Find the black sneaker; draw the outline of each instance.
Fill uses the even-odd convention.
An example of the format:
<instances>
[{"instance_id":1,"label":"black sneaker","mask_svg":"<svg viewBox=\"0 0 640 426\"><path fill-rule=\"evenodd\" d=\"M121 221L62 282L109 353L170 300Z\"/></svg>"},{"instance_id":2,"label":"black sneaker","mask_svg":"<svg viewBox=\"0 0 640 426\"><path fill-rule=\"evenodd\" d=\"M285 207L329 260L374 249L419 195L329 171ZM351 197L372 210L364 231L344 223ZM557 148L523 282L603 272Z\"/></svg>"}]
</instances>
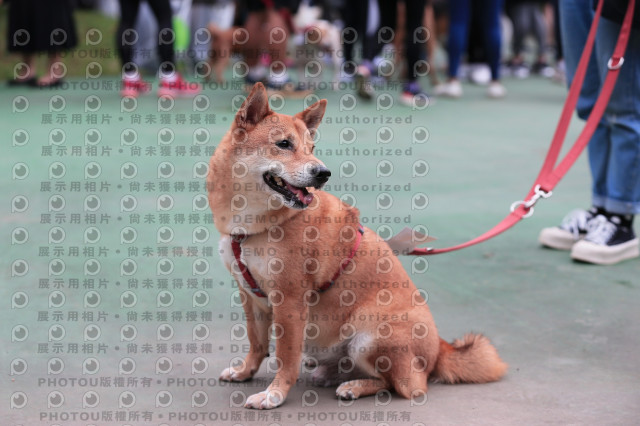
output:
<instances>
[{"instance_id":1,"label":"black sneaker","mask_svg":"<svg viewBox=\"0 0 640 426\"><path fill-rule=\"evenodd\" d=\"M587 224L597 215L597 211L594 207L589 210L578 209L571 212L563 218L561 225L556 227L544 228L539 235L539 242L544 246L560 250L571 250L574 244L581 239L587 234Z\"/></svg>"},{"instance_id":2,"label":"black sneaker","mask_svg":"<svg viewBox=\"0 0 640 426\"><path fill-rule=\"evenodd\" d=\"M587 223L587 232L583 239L574 244L571 253L573 259L585 262L602 265L611 265L629 259L639 257L640 253L639 240L636 236L632 227L624 223L620 216L614 215L607 217L603 215L598 215Z\"/></svg>"}]
</instances>

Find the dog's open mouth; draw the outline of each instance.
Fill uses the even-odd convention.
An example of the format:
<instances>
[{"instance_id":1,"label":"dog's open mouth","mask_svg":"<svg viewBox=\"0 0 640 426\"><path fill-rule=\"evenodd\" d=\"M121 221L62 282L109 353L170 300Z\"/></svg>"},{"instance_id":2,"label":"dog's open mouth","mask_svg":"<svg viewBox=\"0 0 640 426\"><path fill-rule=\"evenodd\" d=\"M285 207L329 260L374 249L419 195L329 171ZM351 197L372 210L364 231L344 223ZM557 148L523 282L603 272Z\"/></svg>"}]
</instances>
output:
<instances>
[{"instance_id":1,"label":"dog's open mouth","mask_svg":"<svg viewBox=\"0 0 640 426\"><path fill-rule=\"evenodd\" d=\"M293 206L297 208L306 208L313 200L313 194L309 193L305 187L298 187L294 186L280 177L267 172L263 175L263 179L270 188L284 196L285 200L293 203Z\"/></svg>"}]
</instances>

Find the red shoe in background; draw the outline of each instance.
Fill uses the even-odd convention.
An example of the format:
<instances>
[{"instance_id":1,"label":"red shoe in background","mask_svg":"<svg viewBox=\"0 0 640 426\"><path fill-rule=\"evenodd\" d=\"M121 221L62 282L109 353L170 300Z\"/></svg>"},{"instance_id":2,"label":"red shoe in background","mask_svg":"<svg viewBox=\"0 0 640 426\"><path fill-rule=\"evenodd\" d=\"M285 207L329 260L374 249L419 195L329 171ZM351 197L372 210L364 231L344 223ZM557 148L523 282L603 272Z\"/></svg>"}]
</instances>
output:
<instances>
[{"instance_id":1,"label":"red shoe in background","mask_svg":"<svg viewBox=\"0 0 640 426\"><path fill-rule=\"evenodd\" d=\"M122 83L121 96L124 97L130 97L137 98L141 94L148 93L151 89L151 83L145 81L140 78L136 79L123 79Z\"/></svg>"},{"instance_id":2,"label":"red shoe in background","mask_svg":"<svg viewBox=\"0 0 640 426\"><path fill-rule=\"evenodd\" d=\"M175 81L168 81L168 79L161 79L158 91L158 96L167 96L175 98L186 97L193 97L197 95L201 92L202 88L200 84L196 82L189 82L184 80L180 74L177 74Z\"/></svg>"}]
</instances>

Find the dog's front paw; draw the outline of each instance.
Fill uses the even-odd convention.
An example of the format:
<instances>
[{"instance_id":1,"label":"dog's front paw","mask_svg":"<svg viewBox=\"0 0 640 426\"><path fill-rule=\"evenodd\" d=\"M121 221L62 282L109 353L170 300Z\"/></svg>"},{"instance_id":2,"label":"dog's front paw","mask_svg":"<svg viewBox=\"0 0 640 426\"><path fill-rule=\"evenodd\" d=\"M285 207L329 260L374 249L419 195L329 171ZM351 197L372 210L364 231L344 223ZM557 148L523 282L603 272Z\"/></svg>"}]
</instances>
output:
<instances>
[{"instance_id":1,"label":"dog's front paw","mask_svg":"<svg viewBox=\"0 0 640 426\"><path fill-rule=\"evenodd\" d=\"M259 393L249 396L245 404L245 408L262 409L271 409L275 408L279 406L284 402L285 397L280 391L276 390L270 390L268 389Z\"/></svg>"},{"instance_id":2,"label":"dog's front paw","mask_svg":"<svg viewBox=\"0 0 640 426\"><path fill-rule=\"evenodd\" d=\"M354 400L359 397L359 393L353 383L353 381L348 381L341 384L336 390L336 395L339 399L346 400Z\"/></svg>"},{"instance_id":3,"label":"dog's front paw","mask_svg":"<svg viewBox=\"0 0 640 426\"><path fill-rule=\"evenodd\" d=\"M242 382L248 380L252 378L252 374L241 371L231 367L224 369L220 375L220 380L230 382Z\"/></svg>"}]
</instances>

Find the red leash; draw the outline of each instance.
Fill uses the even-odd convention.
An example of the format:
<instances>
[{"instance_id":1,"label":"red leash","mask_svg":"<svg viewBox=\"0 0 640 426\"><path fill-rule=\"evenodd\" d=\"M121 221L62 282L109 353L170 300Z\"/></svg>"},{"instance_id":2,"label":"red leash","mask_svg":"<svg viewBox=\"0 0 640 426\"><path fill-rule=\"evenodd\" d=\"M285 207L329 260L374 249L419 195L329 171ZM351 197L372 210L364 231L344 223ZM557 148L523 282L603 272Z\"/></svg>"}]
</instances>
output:
<instances>
[{"instance_id":1,"label":"red leash","mask_svg":"<svg viewBox=\"0 0 640 426\"><path fill-rule=\"evenodd\" d=\"M450 252L471 246L483 242L496 236L510 228L522 219L531 216L534 211L533 207L540 198L548 198L552 193L553 189L575 162L591 138L605 110L619 74L618 71L624 62L624 55L631 30L631 24L635 0L630 0L617 42L612 56L608 63L608 73L602 86L600 94L582 131L572 147L559 164L555 167L560 152L583 84L594 43L598 24L604 0L599 0L587 40L557 126L544 163L534 184L523 201L517 201L511 205L511 213L493 228L480 236L467 242L447 248L415 248L407 254L414 255L429 255Z\"/></svg>"}]
</instances>

